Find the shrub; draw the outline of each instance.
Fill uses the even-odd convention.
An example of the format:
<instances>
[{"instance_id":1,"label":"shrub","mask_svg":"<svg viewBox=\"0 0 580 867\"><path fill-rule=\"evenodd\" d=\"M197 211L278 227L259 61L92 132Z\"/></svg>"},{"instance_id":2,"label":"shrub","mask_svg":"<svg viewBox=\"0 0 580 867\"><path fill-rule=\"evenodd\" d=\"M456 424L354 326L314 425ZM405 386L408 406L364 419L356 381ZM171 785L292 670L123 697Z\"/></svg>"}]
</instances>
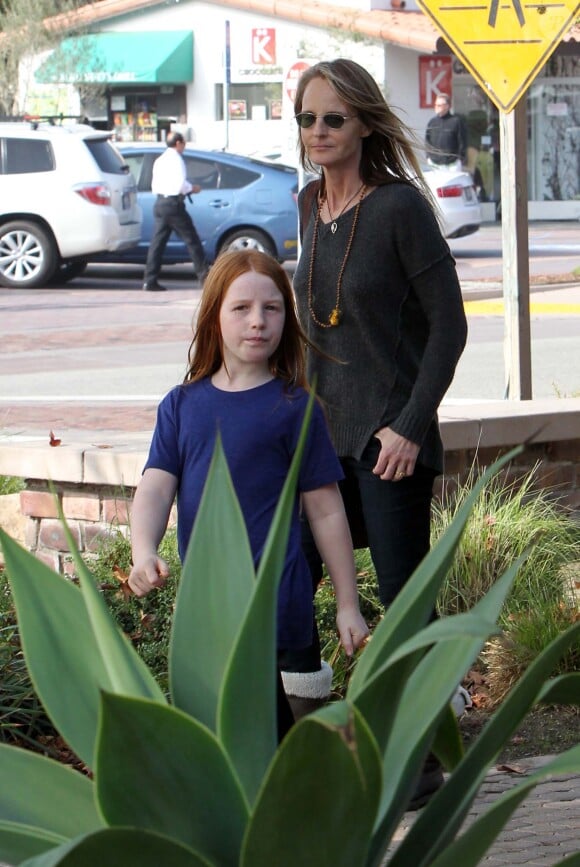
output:
<instances>
[{"instance_id":1,"label":"shrub","mask_svg":"<svg viewBox=\"0 0 580 867\"><path fill-rule=\"evenodd\" d=\"M491 639L480 657L485 667L490 705L498 704L540 651L578 618L578 604L576 596L570 593L571 579L567 572L575 561L580 561L580 527L552 497L550 492L535 488L538 471L537 466L520 478L508 483L500 476L495 476L482 489L476 500L451 568L442 587L438 602L439 613L446 615L467 611L487 593L510 563L527 551L529 555L516 576L499 621L505 634ZM473 486L473 475L447 503L434 506L434 539L440 537L467 499ZM555 665L553 675L580 669L580 647L572 647Z\"/></svg>"}]
</instances>

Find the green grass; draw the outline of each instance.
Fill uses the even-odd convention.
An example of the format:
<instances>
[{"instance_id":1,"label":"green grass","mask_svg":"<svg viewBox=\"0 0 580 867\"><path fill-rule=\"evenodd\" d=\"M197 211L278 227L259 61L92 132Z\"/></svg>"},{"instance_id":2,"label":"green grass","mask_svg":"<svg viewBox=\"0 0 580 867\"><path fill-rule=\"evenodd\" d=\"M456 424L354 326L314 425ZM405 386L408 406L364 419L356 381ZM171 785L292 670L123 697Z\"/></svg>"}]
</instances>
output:
<instances>
[{"instance_id":1,"label":"green grass","mask_svg":"<svg viewBox=\"0 0 580 867\"><path fill-rule=\"evenodd\" d=\"M0 496L17 493L24 489L24 480L17 477L0 475Z\"/></svg>"}]
</instances>

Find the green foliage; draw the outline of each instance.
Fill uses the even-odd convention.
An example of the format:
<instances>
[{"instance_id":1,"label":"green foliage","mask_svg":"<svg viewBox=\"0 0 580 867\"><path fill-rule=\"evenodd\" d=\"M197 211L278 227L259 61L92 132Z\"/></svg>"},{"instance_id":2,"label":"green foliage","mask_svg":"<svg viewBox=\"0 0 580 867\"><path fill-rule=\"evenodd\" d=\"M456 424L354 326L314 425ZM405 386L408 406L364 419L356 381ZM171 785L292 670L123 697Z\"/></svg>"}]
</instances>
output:
<instances>
[{"instance_id":1,"label":"green foliage","mask_svg":"<svg viewBox=\"0 0 580 867\"><path fill-rule=\"evenodd\" d=\"M24 483L23 479L17 477L0 475L0 496L17 493L24 489Z\"/></svg>"},{"instance_id":2,"label":"green foliage","mask_svg":"<svg viewBox=\"0 0 580 867\"><path fill-rule=\"evenodd\" d=\"M536 487L538 471L538 466L509 484L500 476L493 477L477 498L451 568L441 590L438 602L440 613L447 615L469 610L491 588L508 565L525 551L530 551L515 580L499 620L505 635L492 641L482 657L487 667L492 702L497 704L540 651L576 619L578 602L572 591L571 563L580 563L580 527L547 491ZM473 486L473 476L445 504L434 507L434 538L441 536L467 498ZM580 647L572 647L555 665L554 674L578 670L580 666Z\"/></svg>"},{"instance_id":3,"label":"green foliage","mask_svg":"<svg viewBox=\"0 0 580 867\"><path fill-rule=\"evenodd\" d=\"M0 535L31 679L52 720L94 772L92 780L28 751L0 745L0 859L28 867L88 867L121 861L125 867L156 867L160 862L182 867L286 867L313 862L319 867L380 867L428 751L433 748L453 773L423 811L389 861L392 867L458 864L476 866L528 790L548 774L580 772L580 747L573 748L501 797L469 830L469 847L457 835L487 770L526 713L538 702L579 703L579 674L546 681L555 663L580 636L580 624L573 625L537 656L465 757L458 748L457 725L448 705L458 680L492 633L521 562L515 561L471 610L426 625L475 500L492 471L481 479L446 531L376 627L349 680L345 698L299 721L278 747L275 735L275 617L277 592L303 441L302 437L272 525L258 574L254 575L245 531L221 447L218 443L179 586L171 637L169 702L111 616L93 578L76 552L79 587L49 570L0 530ZM224 614L214 600L226 601L234 573L236 577L235 605Z\"/></svg>"},{"instance_id":4,"label":"green foliage","mask_svg":"<svg viewBox=\"0 0 580 867\"><path fill-rule=\"evenodd\" d=\"M131 550L129 541L120 530L112 531L103 538L96 552L85 559L95 579L97 587L101 590L109 608L119 626L130 639L141 657L151 670L165 692L169 689L168 674L168 645L175 604L175 599L181 571L181 566L177 550L176 532L173 527L166 534L160 546L159 553L169 564L170 576L164 588L142 599L138 599L124 587L131 565Z\"/></svg>"},{"instance_id":5,"label":"green foliage","mask_svg":"<svg viewBox=\"0 0 580 867\"><path fill-rule=\"evenodd\" d=\"M7 580L0 570L0 742L26 744L35 749L43 749L39 739L46 734L53 734L54 730L32 686L20 644L17 621Z\"/></svg>"}]
</instances>

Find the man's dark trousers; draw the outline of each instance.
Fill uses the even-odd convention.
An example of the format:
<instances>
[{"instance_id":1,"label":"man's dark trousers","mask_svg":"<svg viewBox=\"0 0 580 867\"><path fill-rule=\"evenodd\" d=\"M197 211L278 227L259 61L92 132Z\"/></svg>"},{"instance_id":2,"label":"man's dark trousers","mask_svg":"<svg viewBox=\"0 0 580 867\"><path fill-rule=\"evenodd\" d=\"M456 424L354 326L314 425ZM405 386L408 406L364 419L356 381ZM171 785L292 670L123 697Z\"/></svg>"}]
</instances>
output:
<instances>
[{"instance_id":1,"label":"man's dark trousers","mask_svg":"<svg viewBox=\"0 0 580 867\"><path fill-rule=\"evenodd\" d=\"M155 226L147 257L144 279L145 284L155 284L161 271L164 249L173 230L181 238L187 248L197 275L203 277L207 268L202 245L192 220L186 209L183 195L166 197L158 196L154 208Z\"/></svg>"}]
</instances>

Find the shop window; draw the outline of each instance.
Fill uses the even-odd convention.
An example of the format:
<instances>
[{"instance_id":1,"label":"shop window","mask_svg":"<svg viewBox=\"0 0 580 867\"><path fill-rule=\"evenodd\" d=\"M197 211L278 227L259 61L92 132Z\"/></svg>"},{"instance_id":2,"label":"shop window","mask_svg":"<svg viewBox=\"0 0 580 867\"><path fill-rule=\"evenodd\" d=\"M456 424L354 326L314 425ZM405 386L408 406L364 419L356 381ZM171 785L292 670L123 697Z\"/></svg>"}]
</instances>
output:
<instances>
[{"instance_id":1,"label":"shop window","mask_svg":"<svg viewBox=\"0 0 580 867\"><path fill-rule=\"evenodd\" d=\"M233 84L228 88L228 108L230 120L280 120L282 115L282 82L265 82L267 83ZM216 120L224 120L224 84L216 84L215 93L215 104Z\"/></svg>"}]
</instances>

